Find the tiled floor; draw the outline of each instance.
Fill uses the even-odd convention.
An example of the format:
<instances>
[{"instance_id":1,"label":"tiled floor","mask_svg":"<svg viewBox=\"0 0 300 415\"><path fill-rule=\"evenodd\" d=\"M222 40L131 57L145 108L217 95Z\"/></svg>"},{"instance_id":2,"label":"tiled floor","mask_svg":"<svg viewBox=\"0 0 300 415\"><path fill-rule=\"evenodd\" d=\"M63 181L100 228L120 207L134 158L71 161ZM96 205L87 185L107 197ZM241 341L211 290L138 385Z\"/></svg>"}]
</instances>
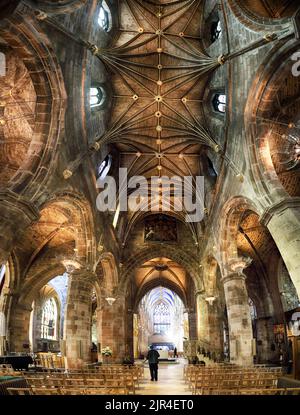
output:
<instances>
[{"instance_id":1,"label":"tiled floor","mask_svg":"<svg viewBox=\"0 0 300 415\"><path fill-rule=\"evenodd\" d=\"M189 395L193 394L189 390L183 379L183 369L185 362L184 360L179 360L179 364L160 364L159 367L158 378L158 382L152 382L150 379L150 374L149 369L147 365L145 365L145 377L141 384L139 389L136 390L136 394L141 395Z\"/></svg>"}]
</instances>

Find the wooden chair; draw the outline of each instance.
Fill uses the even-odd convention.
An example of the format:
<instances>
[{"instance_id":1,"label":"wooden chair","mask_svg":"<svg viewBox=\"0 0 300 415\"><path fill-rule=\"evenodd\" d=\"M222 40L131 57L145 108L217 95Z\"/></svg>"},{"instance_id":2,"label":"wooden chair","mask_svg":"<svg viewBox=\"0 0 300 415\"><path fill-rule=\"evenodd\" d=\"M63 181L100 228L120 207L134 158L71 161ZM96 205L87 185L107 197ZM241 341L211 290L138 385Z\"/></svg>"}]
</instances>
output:
<instances>
[{"instance_id":1,"label":"wooden chair","mask_svg":"<svg viewBox=\"0 0 300 415\"><path fill-rule=\"evenodd\" d=\"M25 379L29 386L32 387L40 388L44 386L45 386L45 382L44 378L39 377L39 378L34 377L30 377L26 376Z\"/></svg>"},{"instance_id":2,"label":"wooden chair","mask_svg":"<svg viewBox=\"0 0 300 415\"><path fill-rule=\"evenodd\" d=\"M60 395L62 394L60 389L58 388L48 388L44 387L46 388L32 388L33 394L36 395Z\"/></svg>"},{"instance_id":3,"label":"wooden chair","mask_svg":"<svg viewBox=\"0 0 300 415\"><path fill-rule=\"evenodd\" d=\"M287 395L300 395L300 388L285 388L285 390L284 394Z\"/></svg>"},{"instance_id":4,"label":"wooden chair","mask_svg":"<svg viewBox=\"0 0 300 415\"><path fill-rule=\"evenodd\" d=\"M86 389L84 388L75 388L73 387L69 388L65 388L65 387L60 389L62 395L85 395L86 393Z\"/></svg>"},{"instance_id":5,"label":"wooden chair","mask_svg":"<svg viewBox=\"0 0 300 415\"><path fill-rule=\"evenodd\" d=\"M8 393L11 395L33 395L31 388L7 388Z\"/></svg>"},{"instance_id":6,"label":"wooden chair","mask_svg":"<svg viewBox=\"0 0 300 415\"><path fill-rule=\"evenodd\" d=\"M239 395L283 395L285 391L284 389L277 389L279 388L274 389L268 388L270 389L257 389L251 388L253 389L240 389L239 391Z\"/></svg>"}]
</instances>

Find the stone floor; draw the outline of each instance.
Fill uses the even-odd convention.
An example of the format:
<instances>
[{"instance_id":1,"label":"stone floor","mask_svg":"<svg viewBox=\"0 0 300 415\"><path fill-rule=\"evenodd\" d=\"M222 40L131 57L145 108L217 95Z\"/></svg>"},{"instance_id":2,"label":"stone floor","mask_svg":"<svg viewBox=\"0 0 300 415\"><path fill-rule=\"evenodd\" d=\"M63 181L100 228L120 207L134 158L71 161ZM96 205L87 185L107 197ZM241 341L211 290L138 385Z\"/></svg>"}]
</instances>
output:
<instances>
[{"instance_id":1,"label":"stone floor","mask_svg":"<svg viewBox=\"0 0 300 415\"><path fill-rule=\"evenodd\" d=\"M179 364L173 364L161 363L159 366L158 378L158 382L152 382L150 376L148 365L145 365L145 375L144 380L140 383L140 388L136 390L136 395L189 395L193 394L189 390L183 379L183 368L185 363L185 359L179 359Z\"/></svg>"}]
</instances>

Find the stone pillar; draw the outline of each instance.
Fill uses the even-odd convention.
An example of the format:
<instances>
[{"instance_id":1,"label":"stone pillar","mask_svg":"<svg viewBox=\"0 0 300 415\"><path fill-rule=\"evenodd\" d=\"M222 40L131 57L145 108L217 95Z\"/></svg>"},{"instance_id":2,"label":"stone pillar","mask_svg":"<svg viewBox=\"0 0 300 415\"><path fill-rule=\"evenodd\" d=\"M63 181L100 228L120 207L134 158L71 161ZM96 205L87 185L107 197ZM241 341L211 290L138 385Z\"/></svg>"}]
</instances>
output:
<instances>
[{"instance_id":1,"label":"stone pillar","mask_svg":"<svg viewBox=\"0 0 300 415\"><path fill-rule=\"evenodd\" d=\"M262 317L257 319L256 323L257 333L257 363L263 364L273 360L276 358L276 351L272 351L271 348L272 343L274 343L274 337L272 320L268 317Z\"/></svg>"},{"instance_id":2,"label":"stone pillar","mask_svg":"<svg viewBox=\"0 0 300 415\"><path fill-rule=\"evenodd\" d=\"M253 365L253 355L252 351L253 337L252 325L246 285L246 275L239 273L234 273L228 275L222 279L224 285L224 289L227 308L229 330L230 348L230 359L232 363L244 366Z\"/></svg>"},{"instance_id":3,"label":"stone pillar","mask_svg":"<svg viewBox=\"0 0 300 415\"><path fill-rule=\"evenodd\" d=\"M134 358L134 329L133 314L134 316L133 310L129 309L128 309L126 314L127 316L127 320L125 324L126 339L125 352L126 356L133 360Z\"/></svg>"},{"instance_id":4,"label":"stone pillar","mask_svg":"<svg viewBox=\"0 0 300 415\"><path fill-rule=\"evenodd\" d=\"M286 199L270 207L263 215L260 222L267 227L271 234L279 250L295 286L300 299L300 198L294 198Z\"/></svg>"},{"instance_id":5,"label":"stone pillar","mask_svg":"<svg viewBox=\"0 0 300 415\"><path fill-rule=\"evenodd\" d=\"M198 332L198 340L202 343L209 343L209 326L208 303L207 303L202 295L198 295L197 298L197 308L198 326L197 324Z\"/></svg>"},{"instance_id":6,"label":"stone pillar","mask_svg":"<svg viewBox=\"0 0 300 415\"><path fill-rule=\"evenodd\" d=\"M190 341L197 340L197 314L194 309L190 309L188 313L189 331L189 337Z\"/></svg>"},{"instance_id":7,"label":"stone pillar","mask_svg":"<svg viewBox=\"0 0 300 415\"><path fill-rule=\"evenodd\" d=\"M102 357L101 350L103 346L101 343L102 339L102 311L100 306L98 306L96 310L96 315L97 333L97 346L98 358L98 362L100 362L102 361Z\"/></svg>"},{"instance_id":8,"label":"stone pillar","mask_svg":"<svg viewBox=\"0 0 300 415\"><path fill-rule=\"evenodd\" d=\"M29 352L29 343L30 345L29 336L30 316L32 309L31 305L18 304L14 304L14 301L13 301L11 310L8 330L9 340L9 352Z\"/></svg>"},{"instance_id":9,"label":"stone pillar","mask_svg":"<svg viewBox=\"0 0 300 415\"><path fill-rule=\"evenodd\" d=\"M90 272L86 270L81 270L73 272L69 277L64 327L64 337L66 348L66 354L65 359L67 368L79 368L91 361L91 329L92 307L92 292L94 275Z\"/></svg>"},{"instance_id":10,"label":"stone pillar","mask_svg":"<svg viewBox=\"0 0 300 415\"><path fill-rule=\"evenodd\" d=\"M219 312L217 300L212 304L209 304L202 295L198 295L197 298L198 329L198 339L202 348L202 346L205 348L209 347L210 351L212 352L214 351L219 353L223 351L223 343L222 320Z\"/></svg>"},{"instance_id":11,"label":"stone pillar","mask_svg":"<svg viewBox=\"0 0 300 415\"><path fill-rule=\"evenodd\" d=\"M109 347L112 351L112 357L110 358L110 362L118 363L122 363L126 353L126 332L125 327L127 314L126 311L126 302L125 297L121 296L110 306L104 299L103 304L101 311L101 320L102 324L101 335L101 348Z\"/></svg>"},{"instance_id":12,"label":"stone pillar","mask_svg":"<svg viewBox=\"0 0 300 415\"><path fill-rule=\"evenodd\" d=\"M0 265L6 263L12 249L14 242L22 233L26 227L39 219L39 213L36 207L31 203L21 196L19 196L9 191L0 191L0 215L1 219L0 224L0 232L1 236L0 241Z\"/></svg>"}]
</instances>

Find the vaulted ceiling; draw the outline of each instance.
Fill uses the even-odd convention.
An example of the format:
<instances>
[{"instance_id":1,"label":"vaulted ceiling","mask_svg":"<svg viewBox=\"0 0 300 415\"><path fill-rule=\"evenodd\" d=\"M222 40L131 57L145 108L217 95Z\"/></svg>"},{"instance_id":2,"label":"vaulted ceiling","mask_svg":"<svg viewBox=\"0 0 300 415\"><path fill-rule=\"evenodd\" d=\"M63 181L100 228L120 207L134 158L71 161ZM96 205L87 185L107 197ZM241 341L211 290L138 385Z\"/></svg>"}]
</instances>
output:
<instances>
[{"instance_id":1,"label":"vaulted ceiling","mask_svg":"<svg viewBox=\"0 0 300 415\"><path fill-rule=\"evenodd\" d=\"M119 2L119 29L113 45L108 48L95 48L94 53L107 67L112 75L113 101L110 125L99 143L114 143L120 155L120 167L127 167L129 176L145 176L149 181L151 177L198 176L206 173L201 162L201 155L209 148L218 149L218 144L212 137L205 123L202 103L208 74L219 64L205 53L201 45L200 32L202 2L198 0L170 1L153 1L125 0ZM159 196L156 205L157 212L164 204L164 196ZM173 211L179 199L174 196L171 202ZM191 191L195 196L195 180ZM160 182L160 178L157 184L158 189Z\"/></svg>"}]
</instances>

